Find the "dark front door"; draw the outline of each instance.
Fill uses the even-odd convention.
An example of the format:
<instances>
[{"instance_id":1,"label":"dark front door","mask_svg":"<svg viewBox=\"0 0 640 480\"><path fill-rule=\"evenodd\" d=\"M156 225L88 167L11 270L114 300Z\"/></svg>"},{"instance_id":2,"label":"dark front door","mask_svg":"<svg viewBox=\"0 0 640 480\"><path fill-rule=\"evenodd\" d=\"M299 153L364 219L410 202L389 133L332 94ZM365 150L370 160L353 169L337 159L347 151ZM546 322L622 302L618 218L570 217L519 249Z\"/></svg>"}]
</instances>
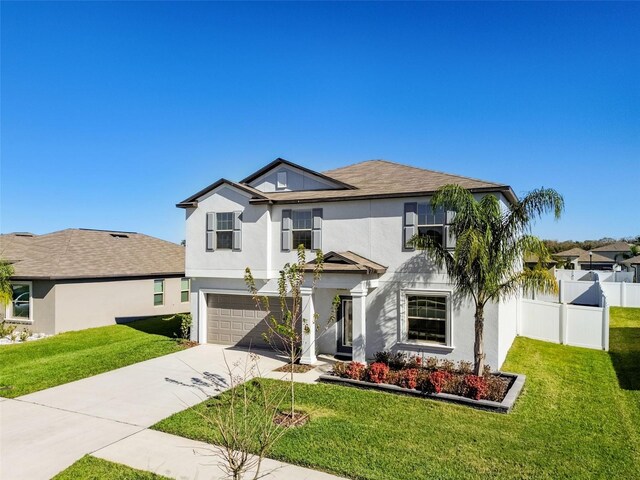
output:
<instances>
[{"instance_id":1,"label":"dark front door","mask_svg":"<svg viewBox=\"0 0 640 480\"><path fill-rule=\"evenodd\" d=\"M353 328L353 318L352 301L351 297L341 297L340 302L340 306L338 314L338 336L337 351L338 355L351 356L352 354Z\"/></svg>"}]
</instances>

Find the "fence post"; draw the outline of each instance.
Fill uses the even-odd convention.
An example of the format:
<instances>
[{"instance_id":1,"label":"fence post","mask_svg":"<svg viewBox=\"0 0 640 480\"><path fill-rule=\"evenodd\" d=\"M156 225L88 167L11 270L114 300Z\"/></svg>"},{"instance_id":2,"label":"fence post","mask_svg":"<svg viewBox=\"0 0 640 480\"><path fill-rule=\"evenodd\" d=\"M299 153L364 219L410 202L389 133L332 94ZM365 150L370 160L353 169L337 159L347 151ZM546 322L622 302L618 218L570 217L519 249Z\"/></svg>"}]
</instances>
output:
<instances>
[{"instance_id":1,"label":"fence post","mask_svg":"<svg viewBox=\"0 0 640 480\"><path fill-rule=\"evenodd\" d=\"M563 280L559 280L558 285L559 283L559 303L564 303L564 295Z\"/></svg>"},{"instance_id":2,"label":"fence post","mask_svg":"<svg viewBox=\"0 0 640 480\"><path fill-rule=\"evenodd\" d=\"M568 344L568 305L565 303L561 303L560 308L560 344Z\"/></svg>"},{"instance_id":3,"label":"fence post","mask_svg":"<svg viewBox=\"0 0 640 480\"><path fill-rule=\"evenodd\" d=\"M603 340L603 349L607 352L609 349L609 323L610 319L609 314L609 306L607 301L606 296L603 295L603 325L603 330L602 334Z\"/></svg>"},{"instance_id":4,"label":"fence post","mask_svg":"<svg viewBox=\"0 0 640 480\"><path fill-rule=\"evenodd\" d=\"M622 307L626 307L626 283L621 281L620 286L620 304Z\"/></svg>"}]
</instances>

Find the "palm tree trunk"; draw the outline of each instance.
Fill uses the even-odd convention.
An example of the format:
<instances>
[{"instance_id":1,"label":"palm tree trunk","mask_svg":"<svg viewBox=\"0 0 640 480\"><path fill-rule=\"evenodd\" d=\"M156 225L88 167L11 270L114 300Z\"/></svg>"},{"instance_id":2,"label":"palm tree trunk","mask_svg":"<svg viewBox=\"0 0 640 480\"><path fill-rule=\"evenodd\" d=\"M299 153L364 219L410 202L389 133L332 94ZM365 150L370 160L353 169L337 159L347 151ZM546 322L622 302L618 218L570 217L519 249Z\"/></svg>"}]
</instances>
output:
<instances>
[{"instance_id":1,"label":"palm tree trunk","mask_svg":"<svg viewBox=\"0 0 640 480\"><path fill-rule=\"evenodd\" d=\"M484 368L484 361L485 357L484 350L484 305L476 305L475 317L475 331L474 354L474 371L475 375L481 375Z\"/></svg>"}]
</instances>

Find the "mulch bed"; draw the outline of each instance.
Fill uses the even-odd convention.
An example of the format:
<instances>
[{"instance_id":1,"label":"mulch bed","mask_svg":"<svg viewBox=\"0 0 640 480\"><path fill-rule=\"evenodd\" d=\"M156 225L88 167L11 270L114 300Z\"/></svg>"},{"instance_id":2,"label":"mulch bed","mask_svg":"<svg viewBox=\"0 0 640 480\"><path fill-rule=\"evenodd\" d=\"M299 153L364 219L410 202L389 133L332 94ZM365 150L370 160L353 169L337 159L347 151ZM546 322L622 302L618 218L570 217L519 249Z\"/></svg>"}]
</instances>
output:
<instances>
[{"instance_id":1,"label":"mulch bed","mask_svg":"<svg viewBox=\"0 0 640 480\"><path fill-rule=\"evenodd\" d=\"M297 427L301 426L305 424L309 421L309 415L303 412L295 411L292 417L291 412L280 412L274 419L274 423L280 426L287 428L293 427Z\"/></svg>"},{"instance_id":2,"label":"mulch bed","mask_svg":"<svg viewBox=\"0 0 640 480\"><path fill-rule=\"evenodd\" d=\"M299 364L295 364L294 363L293 368L294 373L305 373L310 371L315 368L314 366L310 365ZM274 371L279 372L284 372L289 373L291 370L291 364L286 364L274 370Z\"/></svg>"}]
</instances>

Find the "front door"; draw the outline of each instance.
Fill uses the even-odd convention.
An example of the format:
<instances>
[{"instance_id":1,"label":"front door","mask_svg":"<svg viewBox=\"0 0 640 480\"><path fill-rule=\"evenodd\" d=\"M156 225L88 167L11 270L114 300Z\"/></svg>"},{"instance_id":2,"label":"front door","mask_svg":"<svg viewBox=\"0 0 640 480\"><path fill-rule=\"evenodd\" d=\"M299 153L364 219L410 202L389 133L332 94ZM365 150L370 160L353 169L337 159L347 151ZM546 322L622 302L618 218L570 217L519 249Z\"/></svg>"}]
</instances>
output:
<instances>
[{"instance_id":1,"label":"front door","mask_svg":"<svg viewBox=\"0 0 640 480\"><path fill-rule=\"evenodd\" d=\"M338 315L338 336L337 351L338 355L351 356L352 354L353 328L353 318L352 301L351 297L341 297Z\"/></svg>"}]
</instances>

